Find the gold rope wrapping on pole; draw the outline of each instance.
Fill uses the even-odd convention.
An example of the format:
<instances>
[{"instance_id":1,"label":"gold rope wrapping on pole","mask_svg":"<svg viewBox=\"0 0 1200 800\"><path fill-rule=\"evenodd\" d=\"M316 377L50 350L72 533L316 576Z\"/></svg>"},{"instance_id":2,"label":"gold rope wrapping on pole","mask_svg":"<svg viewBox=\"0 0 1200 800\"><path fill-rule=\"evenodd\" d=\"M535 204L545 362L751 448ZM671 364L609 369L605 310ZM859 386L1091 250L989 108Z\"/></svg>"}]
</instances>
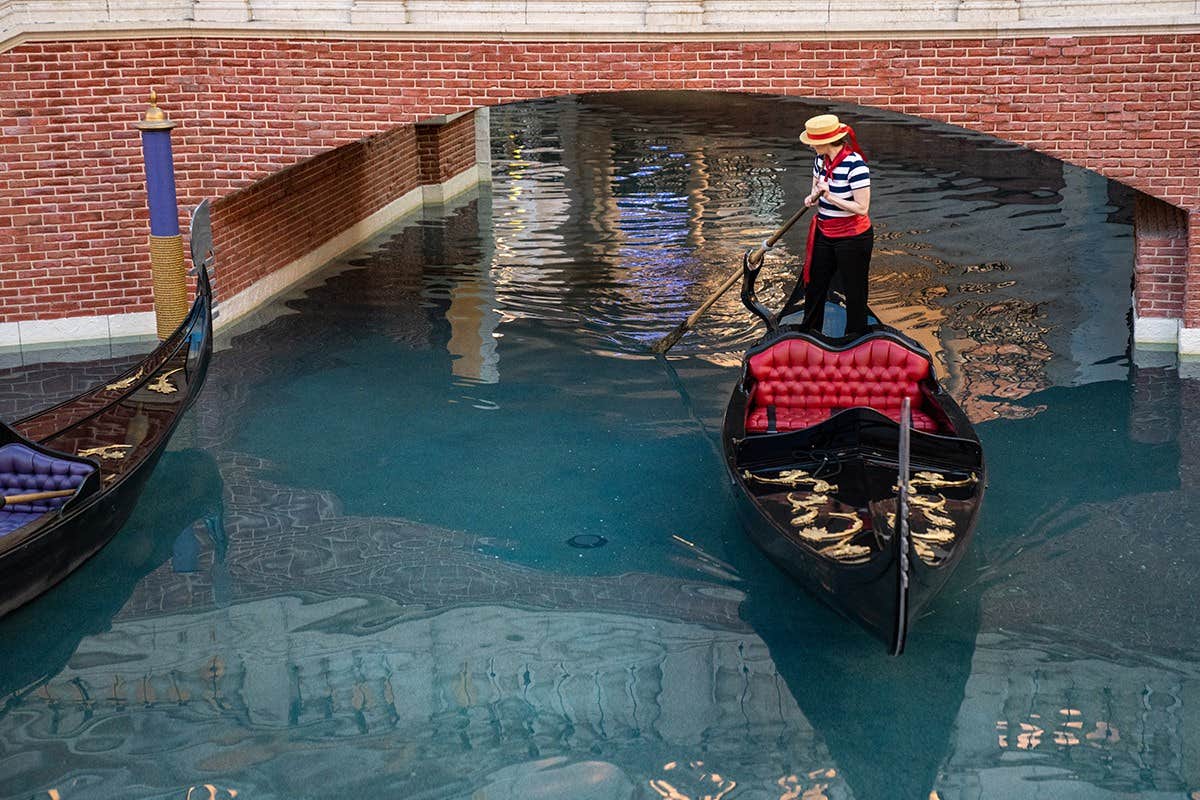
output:
<instances>
[{"instance_id":1,"label":"gold rope wrapping on pole","mask_svg":"<svg viewBox=\"0 0 1200 800\"><path fill-rule=\"evenodd\" d=\"M153 287L157 334L160 341L168 338L184 320L188 311L186 273L181 235L167 236L151 236L149 241L153 279Z\"/></svg>"}]
</instances>

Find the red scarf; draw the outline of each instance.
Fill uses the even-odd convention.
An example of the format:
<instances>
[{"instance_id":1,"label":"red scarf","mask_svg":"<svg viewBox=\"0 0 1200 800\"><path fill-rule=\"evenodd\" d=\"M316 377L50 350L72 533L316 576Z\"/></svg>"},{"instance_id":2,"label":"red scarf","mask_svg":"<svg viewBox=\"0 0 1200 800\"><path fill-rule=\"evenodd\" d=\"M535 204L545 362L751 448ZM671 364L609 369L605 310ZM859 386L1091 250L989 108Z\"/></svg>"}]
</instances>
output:
<instances>
[{"instance_id":1,"label":"red scarf","mask_svg":"<svg viewBox=\"0 0 1200 800\"><path fill-rule=\"evenodd\" d=\"M857 215L843 218L819 219L819 210L811 219L807 242L802 278L804 285L809 283L813 249L817 231L830 238L842 238L863 233L872 226L868 215ZM850 142L844 146L824 168L826 182L831 180L835 168L853 152L863 157L852 129L846 126Z\"/></svg>"}]
</instances>

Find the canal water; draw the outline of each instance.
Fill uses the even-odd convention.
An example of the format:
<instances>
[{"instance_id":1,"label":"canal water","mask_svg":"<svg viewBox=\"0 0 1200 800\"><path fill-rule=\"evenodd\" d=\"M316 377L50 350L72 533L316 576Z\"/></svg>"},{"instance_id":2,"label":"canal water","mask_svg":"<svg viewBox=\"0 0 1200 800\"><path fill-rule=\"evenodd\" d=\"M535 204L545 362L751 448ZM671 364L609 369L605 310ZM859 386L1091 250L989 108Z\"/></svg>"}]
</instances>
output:
<instances>
[{"instance_id":1,"label":"canal water","mask_svg":"<svg viewBox=\"0 0 1200 800\"><path fill-rule=\"evenodd\" d=\"M1000 798L1200 798L1199 485L1200 371L1168 354L1130 350L1131 191L1090 173L988 137L862 108L733 95L635 93L562 98L492 109L491 186L387 229L223 337L206 385L121 535L66 583L0 624L0 798L430 798L961 800ZM810 184L811 154L795 140L807 116L832 110L854 124L872 167L873 309L933 352L944 383L975 421L988 458L990 483L972 551L897 658L795 587L744 538L723 473L717 433L741 354L762 332L731 291L663 361L648 348L694 308L794 210ZM110 349L84 364L24 355L0 366L0 415L18 418L137 357ZM800 230L769 254L759 295L775 306L795 282Z\"/></svg>"}]
</instances>

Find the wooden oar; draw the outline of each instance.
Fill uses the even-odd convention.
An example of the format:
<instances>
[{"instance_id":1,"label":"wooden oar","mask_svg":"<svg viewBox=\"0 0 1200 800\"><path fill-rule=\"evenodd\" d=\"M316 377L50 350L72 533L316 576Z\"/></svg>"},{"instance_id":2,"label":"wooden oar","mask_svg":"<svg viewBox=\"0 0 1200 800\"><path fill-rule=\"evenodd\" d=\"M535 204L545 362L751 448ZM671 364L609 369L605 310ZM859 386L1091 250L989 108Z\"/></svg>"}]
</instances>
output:
<instances>
[{"instance_id":1,"label":"wooden oar","mask_svg":"<svg viewBox=\"0 0 1200 800\"><path fill-rule=\"evenodd\" d=\"M679 341L705 312L730 288L742 277L742 269L740 266L732 275L689 316L669 333L652 346L652 351L659 354L665 353ZM767 249L771 247L809 210L809 206L803 206L760 246L749 254L750 266L755 267L761 262Z\"/></svg>"},{"instance_id":2,"label":"wooden oar","mask_svg":"<svg viewBox=\"0 0 1200 800\"><path fill-rule=\"evenodd\" d=\"M65 497L76 494L77 489L63 490L34 493L6 496L0 497L0 510L8 505L24 504L49 499Z\"/></svg>"}]
</instances>

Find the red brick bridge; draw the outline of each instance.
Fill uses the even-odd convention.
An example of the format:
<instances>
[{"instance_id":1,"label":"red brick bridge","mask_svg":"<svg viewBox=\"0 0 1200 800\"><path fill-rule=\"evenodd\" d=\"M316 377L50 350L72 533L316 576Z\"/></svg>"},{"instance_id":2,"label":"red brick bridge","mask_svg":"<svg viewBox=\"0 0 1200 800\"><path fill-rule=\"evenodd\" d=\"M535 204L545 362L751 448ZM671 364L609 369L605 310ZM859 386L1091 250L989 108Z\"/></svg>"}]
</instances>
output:
<instances>
[{"instance_id":1,"label":"red brick bridge","mask_svg":"<svg viewBox=\"0 0 1200 800\"><path fill-rule=\"evenodd\" d=\"M1136 188L1135 331L1137 340L1166 342L1200 355L1200 55L1200 14L1089 31L1001 22L986 27L947 23L937 35L908 30L892 36L824 30L778 34L706 34L700 22L674 34L667 26L617 37L600 33L407 31L401 26L330 32L237 26L94 27L86 31L34 24L0 39L0 145L5 156L0 191L0 346L72 338L71 331L125 332L142 325L152 305L144 189L137 122L153 85L172 122L181 208L215 197L214 230L222 265L220 293L239 312L370 234L383 218L409 201L455 191L477 179L474 110L498 104L564 94L634 90L702 90L792 95L866 105L960 126L1024 145ZM952 5L1000 9L1020 0L953 0ZM717 0L675 0L671 14L700 3L707 8ZM429 3L394 1L411 15Z\"/></svg>"}]
</instances>

